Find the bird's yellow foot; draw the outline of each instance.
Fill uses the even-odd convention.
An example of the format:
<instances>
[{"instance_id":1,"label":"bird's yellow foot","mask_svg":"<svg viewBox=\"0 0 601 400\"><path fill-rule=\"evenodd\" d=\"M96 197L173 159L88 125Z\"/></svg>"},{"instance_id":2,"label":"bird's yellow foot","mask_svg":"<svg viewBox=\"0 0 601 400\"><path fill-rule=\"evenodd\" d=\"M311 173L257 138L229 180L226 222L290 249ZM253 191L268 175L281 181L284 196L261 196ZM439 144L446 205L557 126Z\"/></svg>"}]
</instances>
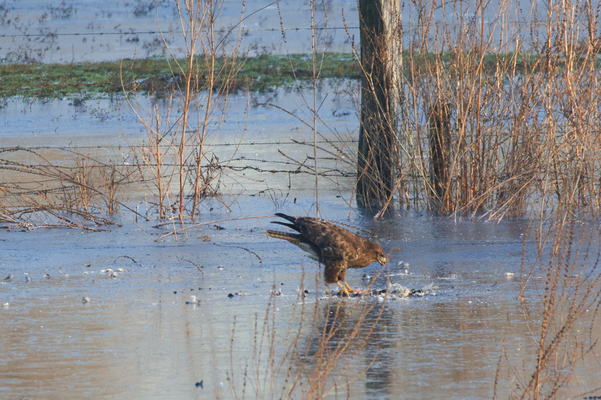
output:
<instances>
[{"instance_id":1,"label":"bird's yellow foot","mask_svg":"<svg viewBox=\"0 0 601 400\"><path fill-rule=\"evenodd\" d=\"M353 292L352 288L350 288L346 282L343 283L347 286L345 287L339 280L337 283L338 285L341 289L342 294L345 296L349 296Z\"/></svg>"}]
</instances>

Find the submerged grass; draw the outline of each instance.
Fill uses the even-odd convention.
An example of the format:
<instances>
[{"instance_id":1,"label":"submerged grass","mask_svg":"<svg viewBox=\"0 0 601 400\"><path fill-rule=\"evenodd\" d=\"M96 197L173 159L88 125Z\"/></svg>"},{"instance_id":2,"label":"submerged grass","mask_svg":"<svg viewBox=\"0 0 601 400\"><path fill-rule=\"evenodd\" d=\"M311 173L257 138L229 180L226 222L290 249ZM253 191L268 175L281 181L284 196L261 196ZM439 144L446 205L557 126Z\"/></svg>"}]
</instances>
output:
<instances>
[{"instance_id":1,"label":"submerged grass","mask_svg":"<svg viewBox=\"0 0 601 400\"><path fill-rule=\"evenodd\" d=\"M84 94L90 96L122 93L122 74L128 90L135 89L153 92L160 97L164 96L185 73L187 69L179 70L172 59L162 58L149 58L147 59L126 59L113 62L77 63L67 64L13 63L0 65L0 97L22 96L28 98L35 97L49 99L80 95ZM276 87L312 81L313 75L312 54L293 54L287 55L263 54L258 56L241 59L242 67L233 79L227 74L231 90L245 89L261 92ZM323 53L323 61L319 73L321 79L332 78L342 78L359 79L362 73L360 65L352 53ZM514 63L516 71L531 72L539 67L538 57L522 53L483 55L483 70L494 73L496 66L509 60ZM404 74L408 75L427 70L431 60L437 59L443 62L449 62L453 57L452 52L436 53L410 52L405 50L404 56L414 58L414 65L404 67ZM206 83L207 68L203 66L204 56L195 56L199 87ZM227 58L215 57L215 69L220 70L227 65ZM185 66L185 60L179 59L176 63ZM482 57L475 53L473 57Z\"/></svg>"},{"instance_id":2,"label":"submerged grass","mask_svg":"<svg viewBox=\"0 0 601 400\"><path fill-rule=\"evenodd\" d=\"M152 58L150 59L129 59L113 62L62 64L46 64L36 63L0 65L0 97L22 96L26 97L55 98L78 95L84 93L88 95L103 94L117 94L123 91L121 77L126 84L125 90L133 89L151 91L164 96L186 73L187 60L175 60L185 68L179 69L173 60ZM311 55L300 54L284 55L265 54L260 56L241 59L242 67L234 77L224 73L224 79L229 79L230 91L245 88L254 91L264 91L271 88L313 78ZM326 53L322 69L322 78L358 78L361 69L350 53ZM203 56L194 56L198 86L205 86L207 78L207 70ZM227 58L215 57L215 71L227 67ZM222 86L222 82L215 82L216 87Z\"/></svg>"}]
</instances>

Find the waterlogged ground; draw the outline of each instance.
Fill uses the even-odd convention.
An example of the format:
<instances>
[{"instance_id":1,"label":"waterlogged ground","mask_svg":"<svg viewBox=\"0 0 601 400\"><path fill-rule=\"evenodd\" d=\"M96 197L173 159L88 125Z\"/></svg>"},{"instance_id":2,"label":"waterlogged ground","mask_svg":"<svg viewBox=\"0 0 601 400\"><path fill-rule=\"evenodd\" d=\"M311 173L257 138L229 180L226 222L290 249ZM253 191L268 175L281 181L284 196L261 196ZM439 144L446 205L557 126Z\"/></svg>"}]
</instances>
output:
<instances>
[{"instance_id":1,"label":"waterlogged ground","mask_svg":"<svg viewBox=\"0 0 601 400\"><path fill-rule=\"evenodd\" d=\"M1 233L1 274L14 276L0 285L1 321L0 397L9 399L30 398L118 398L161 399L210 398L218 394L231 398L229 376L234 372L236 390L241 394L244 366L249 367L252 383L245 390L254 393L256 383L251 375L259 368L261 374L268 372L268 350L264 348L260 368L255 349L256 329L260 335L267 310L275 313L275 361L283 357L292 340L284 335L298 336L298 348L291 350L300 356L315 350L313 319L318 330L331 322L337 307L339 328L331 343L344 338L358 324L357 299L324 299L322 284L318 289L320 300L316 306L316 266L293 246L266 237L262 232L269 219L255 219L225 223L189 230L187 236L153 241L168 230L142 225L143 230L131 224L102 233L85 233L69 230ZM499 359L503 357L498 395L506 398L515 379L526 379L519 369L533 360L537 351L516 298L520 291L520 267L524 222L493 223L444 221L422 217L390 217L374 223L368 217L354 214L351 223L374 232L385 249L401 248L391 254L389 274L391 281L416 289L432 283L439 288L436 296L390 300L369 311L356 339L341 358L332 375L343 373L355 398L444 398L451 392L453 398L491 398ZM592 387L600 377L597 363L578 375L573 393ZM245 199L240 201L246 215L266 215L274 210L267 200ZM343 219L348 209L335 198L324 198L322 211L331 218ZM361 275L374 273L374 267L350 272L348 282L354 287L367 287ZM296 292L303 278L309 293L303 305ZM288 203L282 211L301 215L303 207ZM272 285L283 293L270 304ZM536 309L536 291L528 291L531 305ZM533 279L542 287L544 277L537 270ZM288 371L288 363L276 377L279 383ZM201 301L198 305L186 304L193 294ZM382 312L371 336L367 331ZM294 374L300 365L298 360L290 364ZM397 264L402 260L409 264L406 270ZM378 280L375 287L384 287L385 281ZM351 359L350 365L344 372L341 367ZM301 358L311 365L311 356ZM518 369L510 374L508 364ZM235 337L231 342L235 319Z\"/></svg>"},{"instance_id":2,"label":"waterlogged ground","mask_svg":"<svg viewBox=\"0 0 601 400\"><path fill-rule=\"evenodd\" d=\"M317 266L292 245L267 237L263 232L275 211L298 215L315 215L312 175L242 171L225 186L230 213L215 199L206 202L198 222L207 224L156 241L174 227L157 227L160 221L120 218L122 226L95 233L64 229L0 232L0 398L67 399L95 398L128 399L174 399L227 397L268 397L272 389L279 396L287 375L315 365L317 332L331 325L339 328L329 344L349 343L329 376L343 376L329 397L373 398L491 398L498 378L497 396L505 399L518 382L528 381L537 352L536 339L537 325L526 326L520 295L522 277L537 255L532 241L526 241L525 272L521 269L527 221L482 222L442 220L412 213L387 215L375 222L372 214L358 212L351 199L352 177L320 180L320 207L322 215L373 232L390 256L389 268L375 283L375 288L385 288L386 278L415 290L433 283L438 294L388 301L327 298ZM54 155L56 163L68 160L64 147L97 157L116 158L125 168L131 161L130 145L143 141L146 134L123 101L93 100L79 107L61 99L43 104L11 102L1 113L3 146L25 146ZM233 153L225 144L241 142L235 163L269 169L295 169L278 149L302 161L313 151L290 140L312 140L311 130L286 113L271 107L246 107L247 97L240 95L231 99L231 113L218 135L213 150L224 160ZM356 132L357 123L351 102L336 94L334 85L319 93L325 133ZM601 382L598 348L571 380L567 393L578 398ZM525 298L535 324L546 279L542 270L535 269ZM305 99L296 91L279 91L275 103L301 113L306 107ZM352 287L367 288L363 274L375 275L379 270L373 266L347 274ZM150 194L131 191L122 194L126 200L145 209ZM357 306L365 303L375 305L362 319ZM296 290L303 284L309 292L303 303ZM340 167L336 162L324 160L319 168ZM248 114L248 128L243 136L240 126ZM590 332L586 320L578 334ZM200 304L185 304L193 296L200 300ZM99 117L93 110L106 110L106 117ZM347 337L358 326L354 341ZM273 286L280 296L271 297ZM598 337L598 321L592 331Z\"/></svg>"},{"instance_id":3,"label":"waterlogged ground","mask_svg":"<svg viewBox=\"0 0 601 400\"><path fill-rule=\"evenodd\" d=\"M222 126L210 125L210 151L233 167L221 183L224 205L216 199L204 201L198 222L207 224L161 239L174 229L153 217L147 222L122 209L118 225L97 233L63 229L0 232L0 399L126 399L253 398L281 398L295 375L306 377L318 361L318 334L334 327L327 359L338 361L330 372L328 397L383 399L410 398L507 398L520 383L528 383L538 351L536 345L546 275L539 267L532 272L523 303L517 299L537 253L525 221L479 222L437 219L415 213L386 215L377 221L354 206L348 156L336 149L337 160L320 151L319 170L330 174L318 184L321 216L371 231L390 254L388 267L373 284L376 289L386 288L387 280L414 289L434 285L436 294L402 299L328 299L318 267L294 246L263 235L274 212L315 216L314 178L309 174L297 173L299 162L312 164L313 149L293 141L313 142L311 109L319 109L320 141L333 140L339 149L354 149L358 124L351 93L357 93L356 82L329 81L320 86L317 95L291 88L261 95L236 94L218 108L228 112ZM179 29L172 2L106 2L100 7L89 2L63 2L59 5L43 1L3 2L0 18L3 35L0 56L3 60L72 63L158 56L165 54L156 20L165 33ZM145 129L123 98L100 99L84 94L80 97L49 101L8 99L0 105L0 147L23 147L45 157L22 151L3 152L3 157L22 163L72 165L77 159L115 163L123 174L136 168L133 148L147 139ZM250 55L311 52L311 15L306 3L260 1L247 4L242 46ZM358 15L355 1L326 2L328 17L319 8L316 23L318 43L328 42L324 50L350 52L358 37ZM600 352L597 347L570 379L562 398L601 396ZM153 200L149 187L132 185L119 191L119 199L144 214ZM239 22L241 3L227 1L221 13L220 28ZM374 266L348 273L350 286L366 289L370 282L361 277L379 273ZM583 321L573 335L599 340L599 317L591 324L592 317ZM408 43L412 40L412 23L419 15L408 4L401 14ZM176 34L167 38L175 55L182 56L183 43ZM133 106L143 115L149 108L148 99L141 94ZM179 106L151 101L164 116ZM14 172L1 170L0 182L12 182ZM306 381L291 397L300 398L307 389ZM349 345L340 356L332 352L340 343ZM445 11L440 8L432 17L440 22ZM457 18L452 12L445 12L446 22ZM298 294L301 287L309 292L304 299ZM274 103L283 110L258 103ZM39 177L20 176L25 182ZM280 27L287 29L285 42Z\"/></svg>"}]
</instances>

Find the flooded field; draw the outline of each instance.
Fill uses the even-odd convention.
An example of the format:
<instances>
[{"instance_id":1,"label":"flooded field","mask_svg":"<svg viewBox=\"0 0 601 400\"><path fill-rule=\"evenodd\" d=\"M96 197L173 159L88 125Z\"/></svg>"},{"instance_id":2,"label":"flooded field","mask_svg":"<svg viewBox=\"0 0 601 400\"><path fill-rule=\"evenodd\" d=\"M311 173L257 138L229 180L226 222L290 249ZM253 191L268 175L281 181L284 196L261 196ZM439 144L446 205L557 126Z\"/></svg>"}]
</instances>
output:
<instances>
[{"instance_id":1,"label":"flooded field","mask_svg":"<svg viewBox=\"0 0 601 400\"><path fill-rule=\"evenodd\" d=\"M571 187L572 178L588 182L569 148L594 148L597 141L570 142L567 132L557 143L560 150L535 153L541 146L534 140L522 149L525 135L513 142L517 162L501 173L489 166L506 161L507 130L515 129L506 105L516 104L502 75L495 92L484 97L508 96L494 111L503 117L482 122L495 128L486 132L493 156L482 164L491 170L488 196L507 183L539 182L536 160L554 158L555 185L558 197L572 196L563 221L555 218L546 185L538 194L545 209L531 220L509 217L509 207L528 208L527 186L512 186L517 203L505 202L497 222L457 216L443 218L408 206L426 199L408 189L383 216L356 206L359 81L348 79L322 79L313 87L307 81L258 93L241 90L220 97L220 90L195 92L189 125L196 138L183 146L190 171L197 158L209 182L193 217L184 216L185 225L178 222L177 204L191 203L192 172L177 176L177 139L181 137L181 88L159 98L132 89L129 97L92 94L0 99L0 218L0 259L0 399L120 399L361 398L372 399L423 398L525 398L601 399L599 261L599 231L595 219L575 207L594 204L595 184ZM90 2L8 2L0 5L0 26L4 35L0 55L3 61L71 63L162 56L157 20L166 33L179 23L171 2L108 2L101 8ZM378 291L382 294L345 298L324 284L323 270L294 245L266 236L276 213L314 217L318 211L323 218L348 225L350 230L380 242L389 262L347 272L347 283L363 292ZM243 39L249 55L312 52L311 15L305 2L253 2ZM316 22L326 50L350 53L359 22L356 2L323 2L330 15ZM427 157L427 103L418 93L431 94L427 86L409 88L416 97L406 103L404 132L418 133L415 144L409 134L401 144L416 147L403 153L407 168ZM240 22L240 4L228 1L220 14L220 28ZM535 123L569 119L521 116L537 138L547 125ZM432 22L463 20L463 11L447 14L436 6ZM410 8L401 17L409 36L416 11ZM186 55L180 40L171 32L174 56ZM386 295L386 289L403 286L414 296ZM526 103L529 111L549 99L543 95ZM93 189L116 189L109 195L93 197ZM518 43L513 31L505 44L510 51ZM204 114L209 93L214 95L212 112ZM476 160L468 150L464 163L466 170ZM476 75L465 74L467 94ZM459 174L449 181L454 185L467 176ZM415 176L428 170L416 168L406 174ZM326 26L338 33L326 39ZM471 105L463 119L472 120ZM177 199L179 184L187 190ZM198 135L204 122L208 135ZM321 175L315 183L314 164ZM495 180L509 171L515 175Z\"/></svg>"},{"instance_id":2,"label":"flooded field","mask_svg":"<svg viewBox=\"0 0 601 400\"><path fill-rule=\"evenodd\" d=\"M313 176L257 173L251 179L231 183L231 212L226 212L216 199L207 199L203 207L214 211L202 214L197 222L208 224L154 241L172 230L170 225L157 228L158 220L132 222L120 217L121 226L94 233L71 230L0 231L2 281L0 285L0 340L5 356L0 359L0 397L9 399L30 398L236 398L245 393L267 398L286 386L286 374L308 374L321 330L334 324L337 329L328 346L349 342L330 374L331 379L342 375L330 397L373 398L445 398L491 398L495 393L500 399L509 396L517 383L526 381L537 354L537 316L523 314L539 310L547 276L539 267L532 272L524 303L517 299L537 253L532 238L524 242L528 221L479 222L433 218L417 213L393 213L373 222L373 214L358 212L344 183L351 187L354 177L338 178L340 185L322 179L320 205L321 215L371 231L390 255L388 267L373 284L376 289L386 288L386 280L417 290L433 283L436 294L402 299L329 299L316 264L290 244L267 237L264 233L274 212L314 216ZM123 103L103 100L87 106L112 110L109 118L101 121L61 100L29 107L15 102L2 111L3 141L7 146L60 147L92 152L97 156L121 156L126 164L130 146L145 135ZM238 160L252 166L251 158L285 162L276 150L281 149L300 157L312 150L290 142L290 137L309 140L312 133L278 110L260 107L250 108L250 127L243 138ZM596 387L601 375L596 347L587 368L578 370L570 380L569 392L578 395ZM354 115L334 116L335 111L353 107L340 99L326 102L329 128L354 131ZM370 283L361 277L379 273L375 266L349 272L347 278L352 287L367 288ZM236 121L225 125L218 139L224 143L239 134ZM277 98L288 106L300 100L299 94L282 92ZM127 198L144 206L144 194L130 191ZM582 321L582 334L589 333L591 321ZM303 300L298 291L302 284L310 292ZM597 318L592 329L597 339L599 330ZM193 296L201 302L188 305ZM234 99L232 110L241 109ZM271 296L274 287L281 295Z\"/></svg>"},{"instance_id":3,"label":"flooded field","mask_svg":"<svg viewBox=\"0 0 601 400\"><path fill-rule=\"evenodd\" d=\"M311 351L313 335L328 322L334 309L339 313L340 331L333 341L342 340L358 322L357 299L327 299L314 262L301 256L295 247L266 237L262 232L269 219L220 223L224 230L207 227L192 230L178 240L153 241L161 231L145 225L143 230L130 224L104 233L85 233L68 230L2 233L2 272L14 276L1 285L0 300L8 304L0 310L3 356L0 365L3 398L46 398L50 392L63 399L97 398L177 398L232 397L228 376L234 375L239 396L244 367L256 368L255 329L261 329L267 311L274 312L275 362L287 352L289 326L298 337L298 356ZM492 398L499 359L504 358L497 395L505 398L511 391L512 373L507 372L507 363L518 369L534 361L537 351L517 297L520 292L520 268L524 223L483 223L443 221L420 217L394 217L375 223L357 214L351 222L376 233L384 249L401 248L401 253L391 253L389 280L414 289L434 283L437 294L418 298L390 299L384 304L376 302L350 346L339 361L332 375L343 374L339 397L346 397L347 380L353 398L443 397L450 391L455 398ZM245 216L264 216L276 211L267 201L244 199L239 201ZM574 392L593 387L600 377L598 365L591 365L592 369L580 373ZM328 218L344 220L347 208L334 198L325 198L323 212ZM349 272L350 286L366 288L363 273L374 274L374 267ZM297 294L303 278L309 294L303 303ZM302 207L287 204L282 211L303 215ZM269 381L262 387L245 389L269 393ZM269 295L274 284L283 294L274 298ZM185 304L193 294L201 301L198 305ZM535 272L536 285L544 285L542 274ZM537 291L530 291L527 296L536 303ZM281 384L286 367L275 376ZM382 312L370 336L367 331ZM267 373L267 364L261 364L259 374ZM374 286L386 287L383 277ZM408 263L407 270L398 265L402 260ZM111 278L109 268L117 274Z\"/></svg>"},{"instance_id":4,"label":"flooded field","mask_svg":"<svg viewBox=\"0 0 601 400\"><path fill-rule=\"evenodd\" d=\"M108 61L166 55L166 51L163 45L163 37L167 40L177 56L185 55L185 44L177 33L180 28L175 2L161 0L157 2L141 0L126 2L112 0L102 3L79 1L66 1L54 4L43 0L21 2L8 0L2 4L0 20L3 26L2 33L9 36L3 40L10 45L0 48L0 58L37 58L46 63L66 63L88 61ZM267 52L288 53L303 53L311 51L311 18L309 8L306 3L290 1L283 2L257 1L250 3L234 0L224 1L219 16L218 29L228 29L233 26L240 27L246 31L245 46L250 48L250 55ZM344 28L345 24L351 29L351 35L359 36L357 2L345 1L327 2L328 17L319 16L317 23L322 27L328 27L329 51L350 51L351 41ZM289 30L287 44L283 44L281 26ZM346 14L343 22L342 9Z\"/></svg>"}]
</instances>

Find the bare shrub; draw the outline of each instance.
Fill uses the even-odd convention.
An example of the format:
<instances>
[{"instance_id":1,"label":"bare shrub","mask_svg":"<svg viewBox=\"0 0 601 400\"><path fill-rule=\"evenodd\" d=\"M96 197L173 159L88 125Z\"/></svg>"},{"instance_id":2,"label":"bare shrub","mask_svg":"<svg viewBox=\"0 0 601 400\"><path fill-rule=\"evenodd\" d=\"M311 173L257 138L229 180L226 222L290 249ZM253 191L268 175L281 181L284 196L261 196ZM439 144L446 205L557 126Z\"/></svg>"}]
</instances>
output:
<instances>
[{"instance_id":1,"label":"bare shrub","mask_svg":"<svg viewBox=\"0 0 601 400\"><path fill-rule=\"evenodd\" d=\"M226 116L229 102L228 94L233 90L236 75L241 67L238 57L242 32L239 24L226 30L216 29L215 24L224 2L211 0L201 0L188 2L174 1L178 13L184 48L178 50L187 55L182 60L176 57L177 50L170 46L171 41L162 33L161 40L169 56L172 75L172 93L168 96L168 108L161 116L158 108L152 105L152 99L146 98L147 107L138 101L138 87L134 76L131 85L126 70L122 75L122 82L128 101L147 131L148 140L142 148L133 148L145 167L150 167L158 194L158 209L161 217L165 217L164 207L177 209L177 218L183 222L185 214L194 217L199 211L200 200L206 196L217 197L227 207L226 203L220 197L218 187L221 181L221 175L235 154L228 161L222 162L219 157L211 152L211 144L215 139ZM172 195L172 185L178 187Z\"/></svg>"},{"instance_id":2,"label":"bare shrub","mask_svg":"<svg viewBox=\"0 0 601 400\"><path fill-rule=\"evenodd\" d=\"M41 154L31 150L20 148L2 148L0 152L0 170L7 179L0 187L0 226L11 229L32 229L48 227L60 227L97 230L106 225L115 223L105 215L116 213L120 205L135 213L118 196L123 186L131 183L131 173L125 172L114 163L106 164L84 155L62 149L71 154L71 159L65 158L61 164L49 161L50 154Z\"/></svg>"},{"instance_id":3,"label":"bare shrub","mask_svg":"<svg viewBox=\"0 0 601 400\"><path fill-rule=\"evenodd\" d=\"M382 41L395 41L389 46L396 50L375 54L383 65L390 65L392 83L383 98L394 97L398 108L396 122L381 117L373 122L397 127L394 142L389 145L396 157L389 161L396 172L394 176L395 200L402 207L428 210L446 215L455 213L492 219L525 216L543 206L556 207L565 200L561 194L566 183L578 181L579 203L599 205L599 143L597 123L599 116L599 92L596 63L597 45L596 10L585 3L554 4L545 12L547 17L534 23L518 13L511 13L514 5L504 1L494 10L481 3L474 6L475 14L467 14L459 7L445 3L440 10L436 2L425 1L405 8L392 17L394 24ZM435 126L446 126L449 138L442 157L433 158L431 136ZM376 77L371 74L369 65L361 65L368 84L365 90L378 91ZM410 26L402 23L401 12L420 16ZM376 187L380 179L358 164L359 174L368 174ZM446 108L445 121L438 121L443 114L431 112L440 105ZM441 180L432 175L433 170L439 171Z\"/></svg>"},{"instance_id":4,"label":"bare shrub","mask_svg":"<svg viewBox=\"0 0 601 400\"><path fill-rule=\"evenodd\" d=\"M46 5L47 10L49 11L53 19L70 19L77 10L71 5L67 5L66 1L63 0L58 6Z\"/></svg>"}]
</instances>

